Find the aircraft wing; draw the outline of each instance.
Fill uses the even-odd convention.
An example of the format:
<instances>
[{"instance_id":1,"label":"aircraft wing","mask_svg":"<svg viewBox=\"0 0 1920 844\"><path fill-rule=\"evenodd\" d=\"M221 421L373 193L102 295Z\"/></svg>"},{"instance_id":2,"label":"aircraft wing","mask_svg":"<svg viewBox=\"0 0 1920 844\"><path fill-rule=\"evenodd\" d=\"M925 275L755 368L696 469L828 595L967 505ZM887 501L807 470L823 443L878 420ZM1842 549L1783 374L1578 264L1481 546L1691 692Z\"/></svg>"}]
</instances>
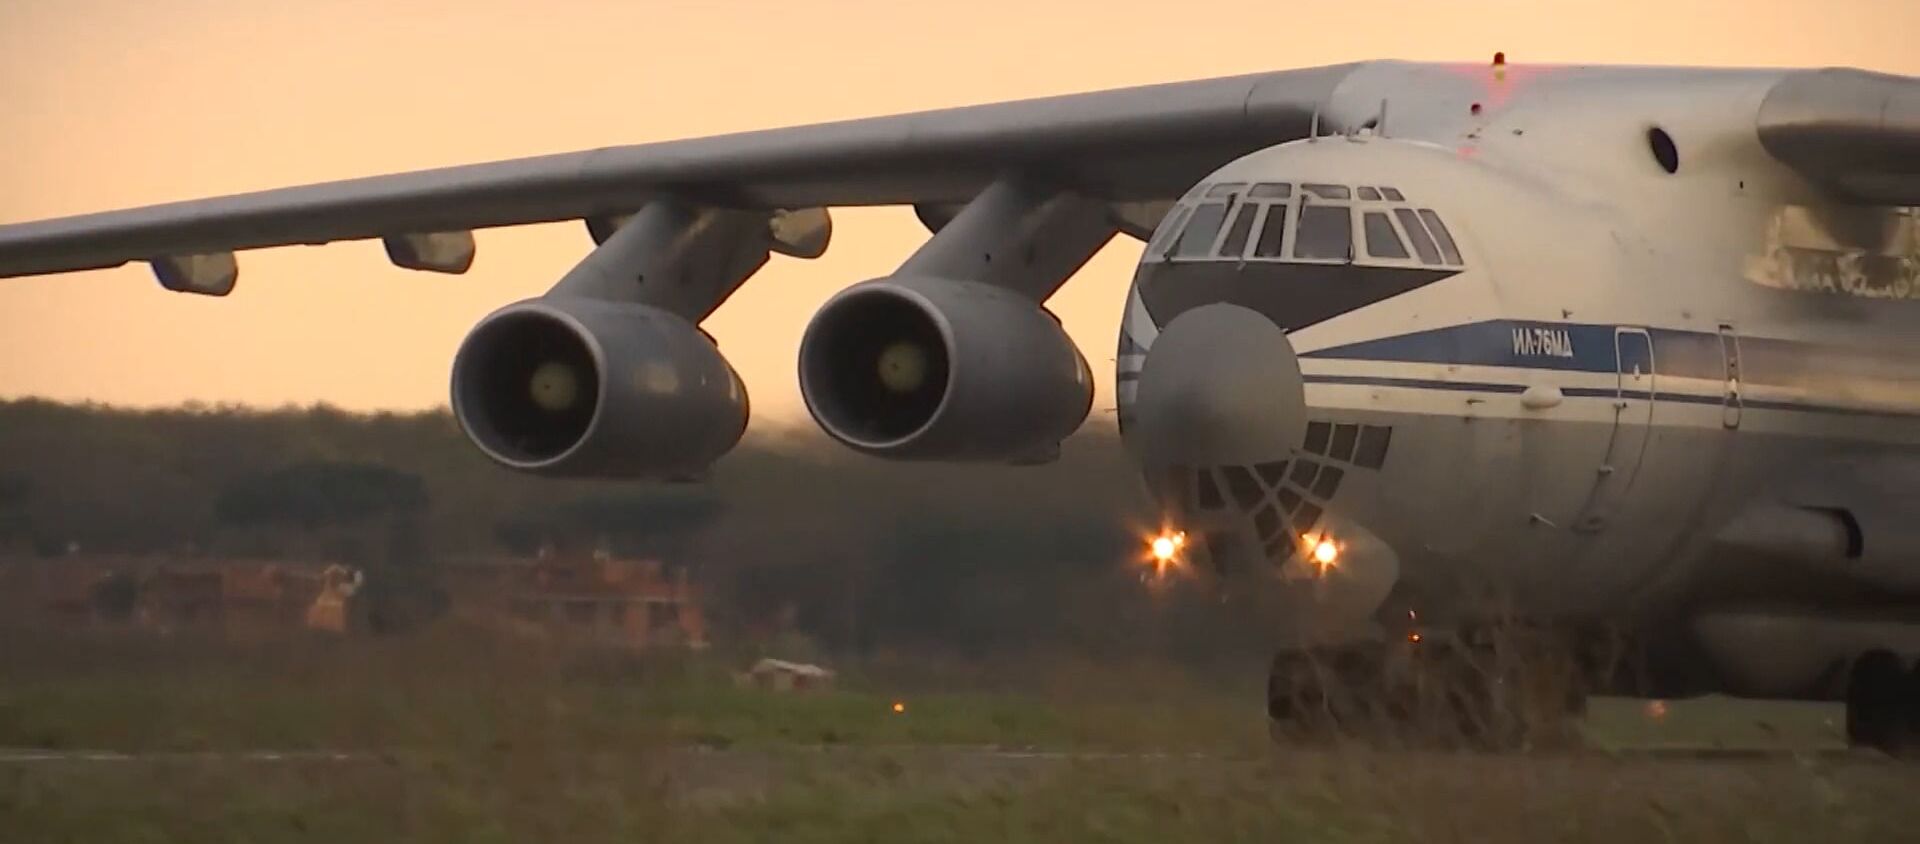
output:
<instances>
[{"instance_id":1,"label":"aircraft wing","mask_svg":"<svg viewBox=\"0 0 1920 844\"><path fill-rule=\"evenodd\" d=\"M1149 86L545 156L374 177L0 226L0 277L114 267L130 261L218 257L230 262L233 250L373 238L469 232L478 228L609 217L634 211L656 196L668 194L711 205L771 209L965 202L1004 172L1027 172L1093 196L1117 201L1175 197L1218 165L1245 152L1306 135L1313 116L1356 64Z\"/></svg>"},{"instance_id":2,"label":"aircraft wing","mask_svg":"<svg viewBox=\"0 0 1920 844\"><path fill-rule=\"evenodd\" d=\"M1853 69L1831 68L1790 72L1769 91L1760 108L1758 124L1759 138L1771 155L1842 198L1863 203L1920 207L1920 78L1890 75Z\"/></svg>"}]
</instances>

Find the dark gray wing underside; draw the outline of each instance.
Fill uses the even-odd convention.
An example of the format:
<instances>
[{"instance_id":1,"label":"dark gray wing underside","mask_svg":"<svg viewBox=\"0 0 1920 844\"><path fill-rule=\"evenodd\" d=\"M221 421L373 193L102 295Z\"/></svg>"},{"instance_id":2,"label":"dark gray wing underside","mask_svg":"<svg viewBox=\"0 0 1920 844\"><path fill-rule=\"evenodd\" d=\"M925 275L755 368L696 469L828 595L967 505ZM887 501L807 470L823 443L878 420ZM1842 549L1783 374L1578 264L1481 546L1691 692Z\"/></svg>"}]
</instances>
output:
<instances>
[{"instance_id":1,"label":"dark gray wing underside","mask_svg":"<svg viewBox=\"0 0 1920 844\"><path fill-rule=\"evenodd\" d=\"M1167 84L579 152L333 182L0 227L0 277L111 267L131 261L259 248L591 218L631 211L664 192L714 205L763 208L963 202L1006 171L1032 173L1098 197L1119 200L1176 196L1210 170L1242 153L1306 135L1314 114L1356 64Z\"/></svg>"}]
</instances>

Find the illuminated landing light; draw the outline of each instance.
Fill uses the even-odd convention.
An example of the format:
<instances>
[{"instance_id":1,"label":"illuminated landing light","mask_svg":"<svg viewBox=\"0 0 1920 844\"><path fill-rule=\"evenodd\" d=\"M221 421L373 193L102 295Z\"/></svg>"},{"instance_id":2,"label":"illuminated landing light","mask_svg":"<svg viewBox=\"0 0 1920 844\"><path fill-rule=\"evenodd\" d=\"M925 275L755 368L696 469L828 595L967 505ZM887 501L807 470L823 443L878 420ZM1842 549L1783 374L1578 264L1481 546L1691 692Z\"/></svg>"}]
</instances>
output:
<instances>
[{"instance_id":1,"label":"illuminated landing light","mask_svg":"<svg viewBox=\"0 0 1920 844\"><path fill-rule=\"evenodd\" d=\"M1330 536L1324 535L1305 535L1301 537L1301 547L1305 561L1313 570L1314 574L1323 577L1340 566L1343 549L1343 545Z\"/></svg>"},{"instance_id":2,"label":"illuminated landing light","mask_svg":"<svg viewBox=\"0 0 1920 844\"><path fill-rule=\"evenodd\" d=\"M1154 537L1154 559L1164 563L1173 558L1173 552L1180 550L1173 547L1172 537Z\"/></svg>"},{"instance_id":3,"label":"illuminated landing light","mask_svg":"<svg viewBox=\"0 0 1920 844\"><path fill-rule=\"evenodd\" d=\"M1668 712L1668 708L1667 703L1663 700L1656 699L1648 701L1645 705L1645 715L1649 720L1658 721L1664 720Z\"/></svg>"},{"instance_id":4,"label":"illuminated landing light","mask_svg":"<svg viewBox=\"0 0 1920 844\"><path fill-rule=\"evenodd\" d=\"M1323 538L1313 545L1312 555L1314 560L1323 570L1336 565L1340 554L1339 548L1332 539Z\"/></svg>"},{"instance_id":5,"label":"illuminated landing light","mask_svg":"<svg viewBox=\"0 0 1920 844\"><path fill-rule=\"evenodd\" d=\"M1148 539L1148 551L1155 575L1164 575L1168 569L1177 565L1186 542L1185 532L1164 531Z\"/></svg>"},{"instance_id":6,"label":"illuminated landing light","mask_svg":"<svg viewBox=\"0 0 1920 844\"><path fill-rule=\"evenodd\" d=\"M1156 560L1163 562L1171 561L1177 553L1177 547L1173 539L1165 536L1154 538L1151 544L1151 550Z\"/></svg>"},{"instance_id":7,"label":"illuminated landing light","mask_svg":"<svg viewBox=\"0 0 1920 844\"><path fill-rule=\"evenodd\" d=\"M891 706L891 711L895 714L904 714L906 711L906 705L901 701L894 701Z\"/></svg>"}]
</instances>

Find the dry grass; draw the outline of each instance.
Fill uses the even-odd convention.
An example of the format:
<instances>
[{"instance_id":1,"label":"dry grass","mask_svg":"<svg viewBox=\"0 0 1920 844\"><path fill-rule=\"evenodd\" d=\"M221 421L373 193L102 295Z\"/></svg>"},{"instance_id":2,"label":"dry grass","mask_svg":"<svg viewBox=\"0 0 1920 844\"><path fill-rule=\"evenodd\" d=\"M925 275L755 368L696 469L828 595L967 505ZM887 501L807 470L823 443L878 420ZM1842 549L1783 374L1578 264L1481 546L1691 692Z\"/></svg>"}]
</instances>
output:
<instances>
[{"instance_id":1,"label":"dry grass","mask_svg":"<svg viewBox=\"0 0 1920 844\"><path fill-rule=\"evenodd\" d=\"M1264 760L1115 757L1082 759L1006 758L953 750L846 750L833 753L762 751L645 756L524 752L447 757L424 755L334 763L257 763L193 760L0 766L0 815L9 819L9 841L619 841L652 840L722 841L1235 840L1398 841L1900 841L1920 818L1909 797L1920 777L1890 763L1772 760L1745 762L1654 761L1583 756L1533 758L1337 752Z\"/></svg>"},{"instance_id":2,"label":"dry grass","mask_svg":"<svg viewBox=\"0 0 1920 844\"><path fill-rule=\"evenodd\" d=\"M1083 665L1042 675L1013 672L994 679L970 670L932 671L924 663L854 666L832 692L782 696L735 688L729 671L748 663L746 655L640 657L504 640L445 626L417 638L350 641L296 639L247 645L120 636L56 637L13 630L0 637L0 747L91 748L123 751L489 749L532 746L637 751L661 746L878 745L924 744L1030 746L1124 749L1241 747L1262 735L1257 698L1218 690L1164 670L1136 667L1105 670ZM908 704L904 716L890 711L895 700Z\"/></svg>"},{"instance_id":3,"label":"dry grass","mask_svg":"<svg viewBox=\"0 0 1920 844\"><path fill-rule=\"evenodd\" d=\"M1744 763L1650 761L1568 756L1537 758L1339 752L1301 754L1260 761L1104 759L1029 766L989 784L928 786L911 756L873 765L863 774L851 763L813 772L767 797L728 805L696 815L732 831L778 830L785 840L838 840L884 836L912 840L1018 839L1415 841L1896 840L1920 815L1902 796L1919 781L1910 773L1883 765L1826 765L1780 760Z\"/></svg>"},{"instance_id":4,"label":"dry grass","mask_svg":"<svg viewBox=\"0 0 1920 844\"><path fill-rule=\"evenodd\" d=\"M418 639L362 642L290 641L249 646L9 633L0 638L0 745L157 752L134 760L0 762L2 841L383 841L886 840L890 841L1247 839L1257 837L1335 841L1898 840L1920 820L1915 768L1857 757L1704 761L1590 753L1524 757L1363 751L1275 752L1265 742L1255 679L1219 685L1158 666L1104 666L1036 659L998 669L907 661L854 666L838 693L790 698L735 690L725 679L730 658L638 660L501 642L446 628ZM1599 744L1832 746L1831 708L1676 703L1656 722L1637 703L1599 702L1585 726ZM308 748L355 750L348 760L259 761L225 751ZM975 745L1030 746L1070 751L1024 755L980 751ZM909 704L905 716L887 711L896 696Z\"/></svg>"}]
</instances>

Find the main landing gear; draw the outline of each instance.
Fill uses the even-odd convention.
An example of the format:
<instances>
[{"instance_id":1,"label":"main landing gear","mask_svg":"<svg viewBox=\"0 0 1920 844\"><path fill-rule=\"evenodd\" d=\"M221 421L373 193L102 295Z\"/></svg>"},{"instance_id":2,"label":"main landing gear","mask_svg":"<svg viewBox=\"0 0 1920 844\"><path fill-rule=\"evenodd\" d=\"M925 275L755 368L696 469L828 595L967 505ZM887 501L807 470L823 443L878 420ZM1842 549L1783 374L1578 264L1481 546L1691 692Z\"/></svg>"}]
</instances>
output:
<instances>
[{"instance_id":1,"label":"main landing gear","mask_svg":"<svg viewBox=\"0 0 1920 844\"><path fill-rule=\"evenodd\" d=\"M1850 746L1872 748L1897 756L1920 756L1920 664L1909 670L1899 657L1888 651L1872 651L1858 658L1850 670L1846 693L1846 733Z\"/></svg>"},{"instance_id":2,"label":"main landing gear","mask_svg":"<svg viewBox=\"0 0 1920 844\"><path fill-rule=\"evenodd\" d=\"M1517 750L1566 746L1575 742L1574 720L1585 708L1585 683L1572 652L1548 636L1430 636L1411 631L1399 642L1368 642L1281 652L1275 656L1269 675L1268 708L1272 737L1282 743L1316 745L1352 740L1376 746L1443 749Z\"/></svg>"}]
</instances>

